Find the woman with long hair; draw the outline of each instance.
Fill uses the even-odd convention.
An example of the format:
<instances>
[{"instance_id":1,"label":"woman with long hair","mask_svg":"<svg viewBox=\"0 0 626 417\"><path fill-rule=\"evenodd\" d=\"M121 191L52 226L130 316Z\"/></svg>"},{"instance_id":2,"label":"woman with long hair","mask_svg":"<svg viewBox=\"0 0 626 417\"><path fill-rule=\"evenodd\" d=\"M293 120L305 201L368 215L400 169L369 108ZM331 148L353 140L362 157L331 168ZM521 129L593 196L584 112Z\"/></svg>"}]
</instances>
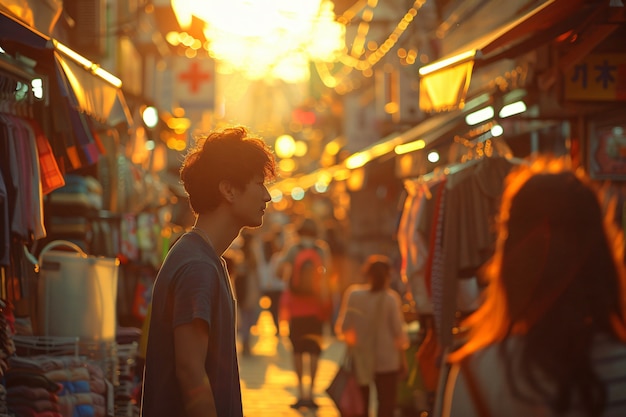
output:
<instances>
[{"instance_id":1,"label":"woman with long hair","mask_svg":"<svg viewBox=\"0 0 626 417\"><path fill-rule=\"evenodd\" d=\"M467 333L465 343L448 357L451 367L444 394L443 417L483 416L626 416L626 345L625 280L622 233L617 229L611 210L603 210L600 192L584 173L567 169L564 161L544 159L518 168L509 174L503 195L495 254L483 269L488 285L482 306L463 323Z\"/></svg>"}]
</instances>

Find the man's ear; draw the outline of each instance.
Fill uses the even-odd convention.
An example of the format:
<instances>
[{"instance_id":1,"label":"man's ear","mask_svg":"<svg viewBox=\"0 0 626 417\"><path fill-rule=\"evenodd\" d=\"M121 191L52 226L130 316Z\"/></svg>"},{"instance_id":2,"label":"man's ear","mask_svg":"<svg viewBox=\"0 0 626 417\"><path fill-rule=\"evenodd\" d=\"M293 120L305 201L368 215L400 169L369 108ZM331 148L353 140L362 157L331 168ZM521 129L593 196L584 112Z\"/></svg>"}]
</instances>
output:
<instances>
[{"instance_id":1,"label":"man's ear","mask_svg":"<svg viewBox=\"0 0 626 417\"><path fill-rule=\"evenodd\" d=\"M226 201L231 202L233 201L234 197L234 188L231 182L226 180L222 180L219 184L219 189L222 196Z\"/></svg>"}]
</instances>

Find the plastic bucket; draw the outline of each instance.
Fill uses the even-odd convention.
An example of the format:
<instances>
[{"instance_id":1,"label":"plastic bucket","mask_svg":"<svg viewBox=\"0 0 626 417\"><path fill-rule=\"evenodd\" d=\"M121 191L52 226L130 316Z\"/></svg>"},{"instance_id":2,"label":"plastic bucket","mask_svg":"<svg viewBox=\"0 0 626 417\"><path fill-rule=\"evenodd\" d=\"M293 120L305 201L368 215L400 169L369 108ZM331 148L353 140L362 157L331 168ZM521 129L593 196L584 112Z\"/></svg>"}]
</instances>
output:
<instances>
[{"instance_id":1,"label":"plastic bucket","mask_svg":"<svg viewBox=\"0 0 626 417\"><path fill-rule=\"evenodd\" d=\"M69 241L59 240L51 242L42 249L39 258L39 278L37 288L39 306L36 332L41 336L78 337L82 340L115 340L117 320L116 313L117 289L119 259L89 256L77 245ZM75 252L51 250L60 246L71 248Z\"/></svg>"}]
</instances>

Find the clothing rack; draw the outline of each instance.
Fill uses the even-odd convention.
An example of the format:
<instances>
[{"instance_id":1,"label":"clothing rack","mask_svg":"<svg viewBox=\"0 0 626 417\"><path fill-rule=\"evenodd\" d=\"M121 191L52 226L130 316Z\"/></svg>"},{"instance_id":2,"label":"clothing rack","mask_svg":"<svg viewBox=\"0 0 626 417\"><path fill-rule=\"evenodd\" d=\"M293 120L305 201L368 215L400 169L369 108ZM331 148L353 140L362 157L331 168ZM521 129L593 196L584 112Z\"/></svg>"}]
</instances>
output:
<instances>
[{"instance_id":1,"label":"clothing rack","mask_svg":"<svg viewBox=\"0 0 626 417\"><path fill-rule=\"evenodd\" d=\"M471 143L464 141L458 145L466 147L465 159L420 176L405 181L405 188L410 197L403 207L403 219L398 234L407 232L407 236L398 237L406 266L404 271L416 296L421 298L421 311L434 313L436 331L441 345L448 348L451 344L458 311L465 314L475 308L474 284L464 279L476 280L475 271L488 257L488 252L492 246L494 238L490 220L497 210L498 194L507 175L512 166L526 163L526 159L514 158L505 143ZM472 299L466 297L462 308L458 303L458 294L472 295ZM493 147L485 152L486 145ZM462 277L463 287L458 286ZM492 138L498 142L503 138ZM423 204L427 209L419 210ZM422 228L418 232L417 224ZM465 286L468 282L473 286Z\"/></svg>"},{"instance_id":2,"label":"clothing rack","mask_svg":"<svg viewBox=\"0 0 626 417\"><path fill-rule=\"evenodd\" d=\"M425 183L430 182L444 175L452 175L475 164L485 158L501 157L505 158L514 165L518 165L525 162L524 158L512 157L512 153L502 137L495 137L484 141L475 143L455 138L455 142L465 147L467 152L463 154L459 162L452 163L442 167L438 167L430 172L408 180L406 181L419 181ZM485 151L486 146L490 147L491 151ZM489 146L484 144L490 142Z\"/></svg>"}]
</instances>

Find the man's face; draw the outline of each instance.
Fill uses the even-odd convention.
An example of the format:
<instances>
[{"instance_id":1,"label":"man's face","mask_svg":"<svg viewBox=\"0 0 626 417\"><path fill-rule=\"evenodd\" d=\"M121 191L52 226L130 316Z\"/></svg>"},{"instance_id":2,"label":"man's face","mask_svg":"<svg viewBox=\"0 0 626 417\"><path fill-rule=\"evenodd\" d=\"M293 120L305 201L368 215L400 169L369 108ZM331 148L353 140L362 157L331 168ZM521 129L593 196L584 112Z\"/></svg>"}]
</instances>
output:
<instances>
[{"instance_id":1,"label":"man's face","mask_svg":"<svg viewBox=\"0 0 626 417\"><path fill-rule=\"evenodd\" d=\"M268 202L272 200L262 175L257 175L245 186L243 190L236 190L234 199L232 205L235 217L241 221L241 227L258 227L262 225L263 218Z\"/></svg>"}]
</instances>

